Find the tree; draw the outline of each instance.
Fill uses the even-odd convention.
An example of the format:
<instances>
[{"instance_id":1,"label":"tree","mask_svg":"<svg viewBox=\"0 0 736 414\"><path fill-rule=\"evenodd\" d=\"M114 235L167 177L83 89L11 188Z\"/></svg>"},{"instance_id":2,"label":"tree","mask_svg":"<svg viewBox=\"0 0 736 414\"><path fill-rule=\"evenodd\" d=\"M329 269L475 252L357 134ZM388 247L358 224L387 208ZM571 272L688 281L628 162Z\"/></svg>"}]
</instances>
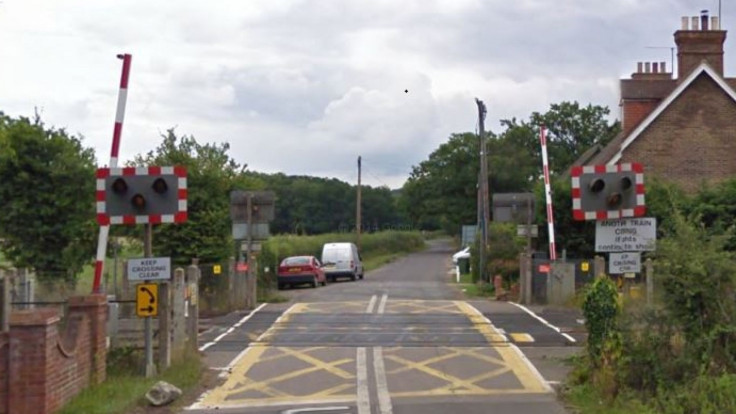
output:
<instances>
[{"instance_id":1,"label":"tree","mask_svg":"<svg viewBox=\"0 0 736 414\"><path fill-rule=\"evenodd\" d=\"M526 122L514 119L500 121L504 131L497 135L489 131L487 139L489 190L490 194L532 191L540 180L542 173L541 151L539 139L540 125L545 124L548 129L548 151L551 175L557 175L567 170L576 159L593 145L607 143L619 132L618 122L610 123L605 119L609 112L607 107L589 105L583 108L576 102L563 102L551 105L550 110L543 114L534 112ZM426 229L442 228L451 233L456 233L462 224L475 223L477 215L477 189L479 165L479 141L476 133L452 134L449 141L430 154L429 159L415 166L402 191L399 205L415 226Z\"/></svg>"},{"instance_id":2,"label":"tree","mask_svg":"<svg viewBox=\"0 0 736 414\"><path fill-rule=\"evenodd\" d=\"M276 216L271 225L271 233L317 234L340 231L353 231L355 227L356 195L357 187L339 180L304 176L287 176L280 173L271 175L263 174L254 174L268 184L268 188L274 191L277 197ZM395 224L398 220L394 197L388 188L380 187L362 186L362 223L365 230L382 229Z\"/></svg>"},{"instance_id":3,"label":"tree","mask_svg":"<svg viewBox=\"0 0 736 414\"><path fill-rule=\"evenodd\" d=\"M133 164L139 166L165 166L178 165L187 167L188 207L188 221L180 224L163 224L154 226L153 247L154 255L169 256L178 264L185 264L192 258L198 258L204 263L222 261L233 255L234 247L231 232L229 193L235 189L254 189L263 188L263 183L244 174L246 166L237 164L228 154L230 144L199 144L193 136L177 136L172 128L163 136L163 142L153 151L135 157Z\"/></svg>"},{"instance_id":4,"label":"tree","mask_svg":"<svg viewBox=\"0 0 736 414\"><path fill-rule=\"evenodd\" d=\"M390 189L387 187L378 187L364 186L362 189L362 223L365 230L376 231L392 229L399 225L400 218L397 210L397 206Z\"/></svg>"},{"instance_id":5,"label":"tree","mask_svg":"<svg viewBox=\"0 0 736 414\"><path fill-rule=\"evenodd\" d=\"M528 121L518 121L514 118L500 122L507 129L501 135L513 135L518 143L528 151L537 162L537 178L541 173L541 148L539 140L540 126L544 124L547 129L547 142L550 170L551 174L564 172L587 150L595 145L605 145L620 132L620 124L617 120L611 123L605 118L611 113L607 107L589 104L583 108L576 102L565 102L557 104L552 104L546 113L533 112Z\"/></svg>"},{"instance_id":6,"label":"tree","mask_svg":"<svg viewBox=\"0 0 736 414\"><path fill-rule=\"evenodd\" d=\"M436 229L441 228L450 233L457 233L461 225L476 222L477 213L477 186L479 170L479 141L477 135L470 133L452 135L447 143L442 144L439 148L430 154L429 159L414 167L410 176L402 190L400 204L415 227L425 229Z\"/></svg>"},{"instance_id":7,"label":"tree","mask_svg":"<svg viewBox=\"0 0 736 414\"><path fill-rule=\"evenodd\" d=\"M38 115L32 120L22 117L16 119L0 114L0 200L0 234L3 239L2 250L6 257L17 267L33 267L40 278L63 278L72 281L83 266L93 258L96 226L95 219L95 178L96 164L93 150L82 146L82 138L69 135L62 129L47 128Z\"/></svg>"}]
</instances>

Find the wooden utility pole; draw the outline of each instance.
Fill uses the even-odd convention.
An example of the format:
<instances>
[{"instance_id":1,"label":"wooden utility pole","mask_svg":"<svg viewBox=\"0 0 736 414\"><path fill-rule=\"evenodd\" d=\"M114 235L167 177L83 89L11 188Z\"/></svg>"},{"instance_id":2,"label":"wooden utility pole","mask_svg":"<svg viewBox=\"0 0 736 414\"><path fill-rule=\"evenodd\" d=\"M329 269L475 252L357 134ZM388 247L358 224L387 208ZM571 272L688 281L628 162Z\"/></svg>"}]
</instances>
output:
<instances>
[{"instance_id":1,"label":"wooden utility pole","mask_svg":"<svg viewBox=\"0 0 736 414\"><path fill-rule=\"evenodd\" d=\"M356 225L357 243L357 247L360 252L361 248L361 230L362 226L361 221L361 156L359 156L357 161L358 169L357 199L356 204Z\"/></svg>"},{"instance_id":2,"label":"wooden utility pole","mask_svg":"<svg viewBox=\"0 0 736 414\"><path fill-rule=\"evenodd\" d=\"M487 156L487 148L484 127L484 123L486 112L486 108L483 102L476 98L476 103L478 107L479 125L480 157L480 188L482 207L481 237L480 260L480 275L482 280L490 283L490 279L486 273L486 254L489 237L488 229L490 218L489 210L490 208L490 201L488 181Z\"/></svg>"}]
</instances>

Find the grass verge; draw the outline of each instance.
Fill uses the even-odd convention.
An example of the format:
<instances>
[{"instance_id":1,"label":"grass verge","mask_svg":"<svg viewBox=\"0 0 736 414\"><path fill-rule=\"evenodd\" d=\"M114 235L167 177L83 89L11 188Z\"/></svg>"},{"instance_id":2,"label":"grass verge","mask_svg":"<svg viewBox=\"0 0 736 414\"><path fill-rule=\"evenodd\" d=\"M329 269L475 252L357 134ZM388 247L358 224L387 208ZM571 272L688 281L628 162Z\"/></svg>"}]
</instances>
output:
<instances>
[{"instance_id":1,"label":"grass verge","mask_svg":"<svg viewBox=\"0 0 736 414\"><path fill-rule=\"evenodd\" d=\"M625 395L620 395L612 402L607 402L605 397L591 384L587 383L566 388L563 393L564 399L569 407L582 414L592 413L601 414L629 414L633 413L642 414L654 414L651 408L646 406L639 401L633 398L629 398Z\"/></svg>"},{"instance_id":2,"label":"grass verge","mask_svg":"<svg viewBox=\"0 0 736 414\"><path fill-rule=\"evenodd\" d=\"M138 408L142 409L149 404L145 398L145 393L160 379L176 386L182 390L185 395L197 386L202 376L204 368L199 356L195 351L190 351L183 357L172 363L171 367L159 375L153 378L145 378L135 372L135 367L142 369L143 363L140 352L122 349L111 352L108 358L108 376L106 382L90 387L83 391L62 408L59 414L119 414L135 412ZM182 398L172 404L171 408L178 407Z\"/></svg>"},{"instance_id":3,"label":"grass verge","mask_svg":"<svg viewBox=\"0 0 736 414\"><path fill-rule=\"evenodd\" d=\"M472 274L468 273L469 274L461 274L459 283L453 283L467 298L486 297L494 297L495 292L492 284L484 283L480 282L476 283L472 283ZM453 276L453 282L455 279Z\"/></svg>"}]
</instances>

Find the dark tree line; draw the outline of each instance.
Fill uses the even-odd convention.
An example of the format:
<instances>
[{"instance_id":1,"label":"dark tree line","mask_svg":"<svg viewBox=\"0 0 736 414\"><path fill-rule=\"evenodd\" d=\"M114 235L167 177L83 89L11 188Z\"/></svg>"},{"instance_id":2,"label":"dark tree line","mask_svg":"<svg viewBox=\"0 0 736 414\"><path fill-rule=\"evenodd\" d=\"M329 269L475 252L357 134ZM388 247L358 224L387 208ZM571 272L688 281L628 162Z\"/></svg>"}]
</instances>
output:
<instances>
[{"instance_id":1,"label":"dark tree line","mask_svg":"<svg viewBox=\"0 0 736 414\"><path fill-rule=\"evenodd\" d=\"M251 175L261 181L265 187L276 193L276 218L271 224L271 232L279 234L283 233L300 234L318 234L331 232L354 231L356 223L357 186L333 178L331 179L305 176L287 176L283 174L262 174L252 173ZM362 227L365 232L399 227L403 223L397 211L391 190L386 187L378 187L362 186L361 191L362 203Z\"/></svg>"}]
</instances>

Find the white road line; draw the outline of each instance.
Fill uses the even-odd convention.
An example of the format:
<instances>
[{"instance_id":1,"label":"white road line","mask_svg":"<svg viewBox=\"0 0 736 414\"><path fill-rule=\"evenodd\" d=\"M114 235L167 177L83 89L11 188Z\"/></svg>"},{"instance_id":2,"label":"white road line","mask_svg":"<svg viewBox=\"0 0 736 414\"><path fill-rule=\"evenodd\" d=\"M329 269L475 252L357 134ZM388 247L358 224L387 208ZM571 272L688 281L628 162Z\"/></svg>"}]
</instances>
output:
<instances>
[{"instance_id":1,"label":"white road line","mask_svg":"<svg viewBox=\"0 0 736 414\"><path fill-rule=\"evenodd\" d=\"M566 333L562 333L560 329L537 315L533 312L524 306L510 301L507 303L509 303L523 310L530 315L538 320L543 324L559 333L564 337L574 343L578 342L574 338Z\"/></svg>"},{"instance_id":2,"label":"white road line","mask_svg":"<svg viewBox=\"0 0 736 414\"><path fill-rule=\"evenodd\" d=\"M508 344L518 355L525 363L533 374L536 376L544 388L549 392L554 392L550 386L538 370L516 345L508 341L508 340L504 335L504 339ZM483 317L488 324L495 330L498 331L498 330L490 321L487 317L481 313L478 309L471 305L472 304L467 303L467 305L479 315Z\"/></svg>"},{"instance_id":3,"label":"white road line","mask_svg":"<svg viewBox=\"0 0 736 414\"><path fill-rule=\"evenodd\" d=\"M247 315L227 329L225 332L218 336L212 341L205 344L199 348L199 351L204 351L218 342L223 338L234 331L238 327L239 327L246 322L262 308L267 305L267 303L263 303Z\"/></svg>"},{"instance_id":4,"label":"white road line","mask_svg":"<svg viewBox=\"0 0 736 414\"><path fill-rule=\"evenodd\" d=\"M253 347L252 343L240 353L228 364L227 368L227 372L220 373L225 376L228 375L231 370ZM274 323L255 340L255 343L260 343L263 337L267 335L280 320L292 310L295 304L286 310L283 314L278 317ZM257 309L260 309L264 304Z\"/></svg>"},{"instance_id":5,"label":"white road line","mask_svg":"<svg viewBox=\"0 0 736 414\"><path fill-rule=\"evenodd\" d=\"M387 294L384 294L381 299L381 301L378 307L377 313L379 314L383 314L385 310L386 305L388 296Z\"/></svg>"},{"instance_id":6,"label":"white road line","mask_svg":"<svg viewBox=\"0 0 736 414\"><path fill-rule=\"evenodd\" d=\"M366 313L372 313L376 303L377 297L377 295L373 295L370 300L366 310Z\"/></svg>"},{"instance_id":7,"label":"white road line","mask_svg":"<svg viewBox=\"0 0 736 414\"><path fill-rule=\"evenodd\" d=\"M289 314L296 305L297 304L292 304L286 311L279 316L269 328L260 335L259 336L255 341L255 343L260 343L264 337L268 334L276 325L280 323L280 322L285 316Z\"/></svg>"},{"instance_id":8,"label":"white road line","mask_svg":"<svg viewBox=\"0 0 736 414\"><path fill-rule=\"evenodd\" d=\"M358 414L371 414L371 413L368 378L366 352L366 348L362 347L357 348L356 364L357 366L357 410Z\"/></svg>"},{"instance_id":9,"label":"white road line","mask_svg":"<svg viewBox=\"0 0 736 414\"><path fill-rule=\"evenodd\" d=\"M237 364L253 347L253 345L250 345L242 351L227 365L226 369L222 371L218 377L225 378L232 372L232 370Z\"/></svg>"},{"instance_id":10,"label":"white road line","mask_svg":"<svg viewBox=\"0 0 736 414\"><path fill-rule=\"evenodd\" d=\"M340 406L338 407L317 407L297 409L293 409L282 411L282 414L293 414L310 412L327 411L342 411L351 409L347 406Z\"/></svg>"},{"instance_id":11,"label":"white road line","mask_svg":"<svg viewBox=\"0 0 736 414\"><path fill-rule=\"evenodd\" d=\"M513 343L509 343L510 346L526 364L530 370L538 379L542 385L545 390L549 392L554 392L548 381L546 381L542 375L532 363L528 359L522 351Z\"/></svg>"},{"instance_id":12,"label":"white road line","mask_svg":"<svg viewBox=\"0 0 736 414\"><path fill-rule=\"evenodd\" d=\"M382 351L382 347L373 348L374 370L375 374L377 391L380 414L392 414L392 407L391 400L388 388Z\"/></svg>"}]
</instances>

